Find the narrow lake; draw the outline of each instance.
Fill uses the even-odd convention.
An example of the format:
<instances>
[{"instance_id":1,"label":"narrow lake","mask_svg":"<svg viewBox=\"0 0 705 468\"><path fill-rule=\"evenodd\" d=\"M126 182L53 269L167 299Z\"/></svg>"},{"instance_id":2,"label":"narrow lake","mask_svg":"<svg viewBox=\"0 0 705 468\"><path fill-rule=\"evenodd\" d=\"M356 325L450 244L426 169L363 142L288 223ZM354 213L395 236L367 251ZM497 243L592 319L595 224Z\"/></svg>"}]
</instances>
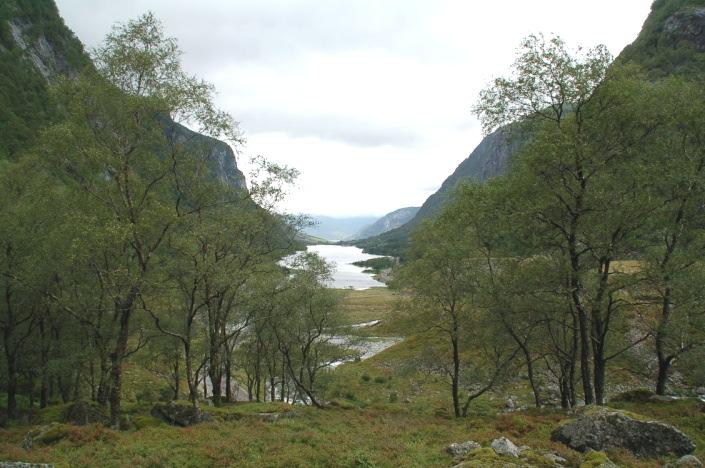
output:
<instances>
[{"instance_id":1,"label":"narrow lake","mask_svg":"<svg viewBox=\"0 0 705 468\"><path fill-rule=\"evenodd\" d=\"M307 251L315 253L322 257L327 261L334 264L333 280L329 286L333 288L362 290L374 287L385 287L385 284L375 280L372 275L363 272L363 268L352 265L353 262L361 261L380 257L377 255L363 254L362 249L352 246L324 245L312 245L307 247Z\"/></svg>"}]
</instances>

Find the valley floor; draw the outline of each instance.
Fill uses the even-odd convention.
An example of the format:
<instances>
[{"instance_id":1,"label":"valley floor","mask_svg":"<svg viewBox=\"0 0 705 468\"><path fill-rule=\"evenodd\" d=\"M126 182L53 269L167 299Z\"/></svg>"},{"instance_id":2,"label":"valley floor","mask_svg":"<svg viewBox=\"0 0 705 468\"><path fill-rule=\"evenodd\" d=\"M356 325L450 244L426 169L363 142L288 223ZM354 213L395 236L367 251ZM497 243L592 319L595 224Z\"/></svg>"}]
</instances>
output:
<instances>
[{"instance_id":1,"label":"valley floor","mask_svg":"<svg viewBox=\"0 0 705 468\"><path fill-rule=\"evenodd\" d=\"M217 408L204 408L214 416L212 421L185 428L169 426L150 415L151 402L135 400L129 404L127 410L133 429L125 431L113 431L97 425L80 426L56 425L56 438L28 449L21 447L30 428L59 420L64 407L56 405L37 413L31 424L14 423L0 431L0 461L12 460L37 463L54 463L58 466L149 467L165 466L320 467L452 466L459 462L444 450L451 443L473 440L487 447L494 438L509 437L517 446L528 445L535 453L552 452L566 459L566 466L601 466L589 455L584 455L550 439L551 432L570 415L558 409L525 409L505 413L506 394L515 396L519 407L530 404L527 383L519 381L473 403L470 417L459 419L450 417L449 390L440 377L419 371L413 359L430 337L411 333L411 325L397 308L394 293L386 289L348 292L343 309L350 324L380 320L378 325L361 329L361 333L378 337L406 336L405 340L366 360L341 365L332 372L326 390L327 409L279 403L239 403ZM702 402L693 398L670 402L620 403L613 406L675 425L698 444L694 455L705 459L705 415ZM640 460L625 451L607 451L607 456L620 466L658 467L674 459ZM465 466L519 466L517 459L502 459L487 451L482 452ZM546 466L539 461L531 466Z\"/></svg>"}]
</instances>

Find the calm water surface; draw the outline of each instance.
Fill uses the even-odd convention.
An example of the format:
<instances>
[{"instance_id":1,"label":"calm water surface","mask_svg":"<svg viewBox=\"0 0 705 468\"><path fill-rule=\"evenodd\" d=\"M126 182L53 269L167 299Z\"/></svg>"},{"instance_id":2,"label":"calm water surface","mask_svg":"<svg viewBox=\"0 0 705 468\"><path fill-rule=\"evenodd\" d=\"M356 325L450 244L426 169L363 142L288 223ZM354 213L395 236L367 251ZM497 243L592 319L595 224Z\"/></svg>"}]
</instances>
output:
<instances>
[{"instance_id":1,"label":"calm water surface","mask_svg":"<svg viewBox=\"0 0 705 468\"><path fill-rule=\"evenodd\" d=\"M333 281L332 279L331 287L335 288L363 290L373 287L385 287L385 284L377 281L373 278L371 274L363 273L363 268L351 264L354 262L380 257L377 255L363 254L362 249L352 246L324 245L312 245L307 247L308 251L319 255L329 262L334 263Z\"/></svg>"}]
</instances>

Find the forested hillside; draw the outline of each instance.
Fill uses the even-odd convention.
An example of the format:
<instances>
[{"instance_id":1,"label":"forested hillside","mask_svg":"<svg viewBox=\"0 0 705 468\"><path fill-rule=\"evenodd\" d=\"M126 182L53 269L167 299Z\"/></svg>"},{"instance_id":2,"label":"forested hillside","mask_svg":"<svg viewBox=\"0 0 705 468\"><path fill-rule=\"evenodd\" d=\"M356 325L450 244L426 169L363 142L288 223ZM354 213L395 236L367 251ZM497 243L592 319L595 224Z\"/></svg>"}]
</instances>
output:
<instances>
[{"instance_id":1,"label":"forested hillside","mask_svg":"<svg viewBox=\"0 0 705 468\"><path fill-rule=\"evenodd\" d=\"M651 12L644 24L642 31L634 42L625 48L617 58L617 62L638 64L652 79L668 76L696 76L705 70L705 6L699 0L660 0L653 3ZM443 183L439 190L426 200L416 216L407 224L397 229L356 243L370 253L401 256L409 243L412 231L423 221L432 219L439 214L444 204L448 201L460 181L484 181L505 172L509 166L510 160L529 136L515 137L510 142L502 136L508 130L498 129L486 137Z\"/></svg>"}]
</instances>

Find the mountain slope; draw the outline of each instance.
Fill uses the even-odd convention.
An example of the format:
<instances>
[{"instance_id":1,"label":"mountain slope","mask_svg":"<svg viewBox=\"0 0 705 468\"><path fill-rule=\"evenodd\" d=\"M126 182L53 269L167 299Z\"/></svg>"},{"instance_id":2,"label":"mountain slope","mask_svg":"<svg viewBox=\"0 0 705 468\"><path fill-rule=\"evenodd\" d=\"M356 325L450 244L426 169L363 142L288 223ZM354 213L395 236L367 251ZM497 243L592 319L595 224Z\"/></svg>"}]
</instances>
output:
<instances>
[{"instance_id":1,"label":"mountain slope","mask_svg":"<svg viewBox=\"0 0 705 468\"><path fill-rule=\"evenodd\" d=\"M65 25L58 12L53 0L3 0L0 5L0 159L11 157L34 142L38 130L50 121L52 113L48 95L48 82L58 74L70 76L90 63L81 43Z\"/></svg>"},{"instance_id":2,"label":"mountain slope","mask_svg":"<svg viewBox=\"0 0 705 468\"><path fill-rule=\"evenodd\" d=\"M705 73L705 0L657 0L652 5L651 11L635 41L624 49L615 61L640 65L653 78L675 75L694 76ZM426 200L416 216L403 226L380 235L359 241L355 244L373 254L401 256L408 245L412 230L424 220L432 219L439 213L458 182L465 180L484 181L491 177L502 174L507 168L510 160L529 136L523 136L508 142L505 129L500 129L486 137L443 183L440 189Z\"/></svg>"},{"instance_id":3,"label":"mountain slope","mask_svg":"<svg viewBox=\"0 0 705 468\"><path fill-rule=\"evenodd\" d=\"M356 239L363 239L378 235L399 227L405 224L412 219L416 215L420 208L421 207L405 207L391 212L385 215L370 225L360 230L354 237Z\"/></svg>"},{"instance_id":4,"label":"mountain slope","mask_svg":"<svg viewBox=\"0 0 705 468\"><path fill-rule=\"evenodd\" d=\"M23 149L31 147L40 129L50 123L54 112L49 100L48 87L57 76L75 77L83 67L91 66L91 61L81 43L63 21L53 0L1 0L0 5L0 159L12 158ZM245 177L237 166L235 154L227 143L192 131L167 117L161 119L166 131L178 141L185 142L196 151L207 151L211 168L218 179L239 188L246 188Z\"/></svg>"},{"instance_id":5,"label":"mountain slope","mask_svg":"<svg viewBox=\"0 0 705 468\"><path fill-rule=\"evenodd\" d=\"M311 215L310 217L315 225L307 227L303 230L308 235L325 239L331 241L335 241L351 239L364 227L376 221L376 217L365 216L340 218L336 217Z\"/></svg>"}]
</instances>

